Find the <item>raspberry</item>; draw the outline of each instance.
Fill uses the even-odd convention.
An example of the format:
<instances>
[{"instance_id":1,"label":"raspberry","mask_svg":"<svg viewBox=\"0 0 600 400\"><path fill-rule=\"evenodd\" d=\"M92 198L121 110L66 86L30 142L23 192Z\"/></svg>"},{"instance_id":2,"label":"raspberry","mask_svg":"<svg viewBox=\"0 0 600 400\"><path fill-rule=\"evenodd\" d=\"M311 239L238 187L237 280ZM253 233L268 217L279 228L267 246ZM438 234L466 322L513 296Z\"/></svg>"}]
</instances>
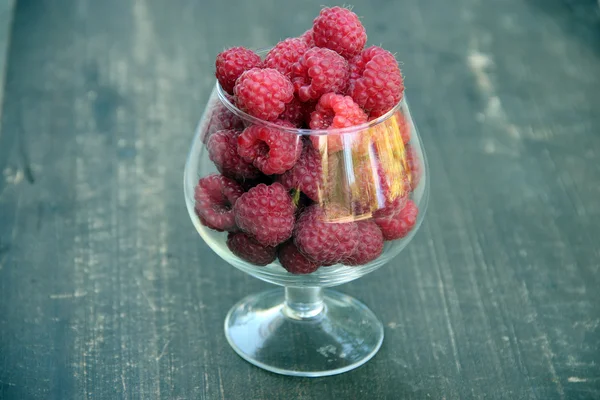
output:
<instances>
[{"instance_id":1,"label":"raspberry","mask_svg":"<svg viewBox=\"0 0 600 400\"><path fill-rule=\"evenodd\" d=\"M406 204L402 210L383 217L375 217L374 222L378 225L381 230L385 240L395 240L406 236L413 228L416 222L418 214L418 208L413 200L408 200Z\"/></svg>"},{"instance_id":2,"label":"raspberry","mask_svg":"<svg viewBox=\"0 0 600 400\"><path fill-rule=\"evenodd\" d=\"M287 189L299 189L313 201L319 201L319 193L323 179L321 155L309 142L305 143L300 157L294 167L280 176L278 181Z\"/></svg>"},{"instance_id":3,"label":"raspberry","mask_svg":"<svg viewBox=\"0 0 600 400\"><path fill-rule=\"evenodd\" d=\"M387 199L384 207L380 208L373 212L373 217L377 219L383 219L391 217L399 213L406 205L409 199L408 196L408 191L402 195L397 196L393 199Z\"/></svg>"},{"instance_id":4,"label":"raspberry","mask_svg":"<svg viewBox=\"0 0 600 400\"><path fill-rule=\"evenodd\" d=\"M238 77L245 71L257 67L261 67L262 63L261 59L257 54L250 50L243 47L233 47L218 54L216 60L216 76L223 89L228 93L232 94L235 83Z\"/></svg>"},{"instance_id":5,"label":"raspberry","mask_svg":"<svg viewBox=\"0 0 600 400\"><path fill-rule=\"evenodd\" d=\"M397 62L393 54L388 51L376 46L371 46L355 57L350 62L350 68L351 72L347 94L351 96L357 104L367 111L377 115L381 115L393 108L402 98L404 88L402 76Z\"/></svg>"},{"instance_id":6,"label":"raspberry","mask_svg":"<svg viewBox=\"0 0 600 400\"><path fill-rule=\"evenodd\" d=\"M319 267L319 265L310 260L298 251L292 240L290 240L281 246L278 251L279 260L283 267L289 272L293 274L308 274L316 271Z\"/></svg>"},{"instance_id":7,"label":"raspberry","mask_svg":"<svg viewBox=\"0 0 600 400\"><path fill-rule=\"evenodd\" d=\"M341 93L345 91L347 86L349 75L349 66L347 61L333 50L314 47L305 52L293 66L292 71L292 82L300 100L304 102L318 99L324 94L330 92Z\"/></svg>"},{"instance_id":8,"label":"raspberry","mask_svg":"<svg viewBox=\"0 0 600 400\"><path fill-rule=\"evenodd\" d=\"M218 170L224 175L232 179L241 180L258 178L260 175L260 171L250 163L246 161L238 155L237 146L237 140L239 132L231 130L223 130L215 133L208 140L207 146L209 157L215 164Z\"/></svg>"},{"instance_id":9,"label":"raspberry","mask_svg":"<svg viewBox=\"0 0 600 400\"><path fill-rule=\"evenodd\" d=\"M405 148L406 159L409 172L410 170L410 181L411 189L415 190L419 183L421 179L423 171L421 165L419 157L415 149L411 145L407 145Z\"/></svg>"},{"instance_id":10,"label":"raspberry","mask_svg":"<svg viewBox=\"0 0 600 400\"><path fill-rule=\"evenodd\" d=\"M353 209L356 215L363 215L373 212L373 216L379 215L384 216L394 212L399 211L404 207L408 198L408 191L405 184L401 179L402 177L386 171L380 163L371 158L367 158L360 162L354 165L353 174L354 176L355 186L351 187Z\"/></svg>"},{"instance_id":11,"label":"raspberry","mask_svg":"<svg viewBox=\"0 0 600 400\"><path fill-rule=\"evenodd\" d=\"M264 64L265 68L272 68L277 70L284 75L290 77L293 64L298 61L301 56L310 48L302 38L289 38L280 42L270 50L265 59Z\"/></svg>"},{"instance_id":12,"label":"raspberry","mask_svg":"<svg viewBox=\"0 0 600 400\"><path fill-rule=\"evenodd\" d=\"M300 36L300 39L304 40L304 41L308 46L309 48L315 46L314 40L313 31L314 30L310 29L308 30Z\"/></svg>"},{"instance_id":13,"label":"raspberry","mask_svg":"<svg viewBox=\"0 0 600 400\"><path fill-rule=\"evenodd\" d=\"M198 184L195 189L195 209L201 223L213 229L221 231L227 230L231 231L236 229L235 218L233 210L233 206L239 198L244 192L241 186L236 182L221 175L213 174L200 179Z\"/></svg>"},{"instance_id":14,"label":"raspberry","mask_svg":"<svg viewBox=\"0 0 600 400\"><path fill-rule=\"evenodd\" d=\"M224 104L217 102L210 111L210 115L208 118L208 123L207 127L203 133L202 140L205 145L212 134L220 130L233 130L240 131L244 129L244 125L242 120L227 108Z\"/></svg>"},{"instance_id":15,"label":"raspberry","mask_svg":"<svg viewBox=\"0 0 600 400\"><path fill-rule=\"evenodd\" d=\"M315 110L311 115L310 125L311 129L332 129L349 127L361 124L367 122L367 116L351 97L331 93L327 93L320 98ZM332 153L343 149L343 144L341 134L327 136L328 153ZM325 141L318 136L312 136L311 139L315 147L319 147L320 143Z\"/></svg>"},{"instance_id":16,"label":"raspberry","mask_svg":"<svg viewBox=\"0 0 600 400\"><path fill-rule=\"evenodd\" d=\"M237 104L239 108L247 112L254 117L265 120L272 121L276 120L280 114L284 112L286 105L292 101L294 92L294 87L288 78L275 69L268 68L264 69L254 68L243 73L236 82L234 88L234 92L237 97Z\"/></svg>"},{"instance_id":17,"label":"raspberry","mask_svg":"<svg viewBox=\"0 0 600 400\"><path fill-rule=\"evenodd\" d=\"M251 161L255 167L262 171L265 175L279 174L283 173L293 167L302 152L302 145L301 136L275 128L258 125L252 125L244 130L237 138L238 148L238 154L247 161ZM292 124L286 121L282 121L278 124L288 127L293 127Z\"/></svg>"},{"instance_id":18,"label":"raspberry","mask_svg":"<svg viewBox=\"0 0 600 400\"><path fill-rule=\"evenodd\" d=\"M356 223L358 228L358 234L360 238L359 242L352 255L343 261L344 264L353 266L358 265L362 265L374 260L380 256L383 250L384 242L382 233L377 224L371 221L360 221Z\"/></svg>"},{"instance_id":19,"label":"raspberry","mask_svg":"<svg viewBox=\"0 0 600 400\"><path fill-rule=\"evenodd\" d=\"M315 110L311 115L311 120L310 125L311 129L332 129L349 127L361 124L367 122L367 116L357 104L353 100L350 96L345 96L333 93L327 93L320 98Z\"/></svg>"},{"instance_id":20,"label":"raspberry","mask_svg":"<svg viewBox=\"0 0 600 400\"><path fill-rule=\"evenodd\" d=\"M300 252L319 265L333 265L351 256L358 244L359 238L357 225L353 222L336 222L328 221L325 211L319 205L315 204L306 209L299 217L294 230L294 242ZM339 207L331 206L331 210L327 210L333 214L341 213L347 215L347 211Z\"/></svg>"},{"instance_id":21,"label":"raspberry","mask_svg":"<svg viewBox=\"0 0 600 400\"><path fill-rule=\"evenodd\" d=\"M300 101L297 97L295 97L291 102L287 104L285 111L280 115L280 119L288 121L292 123L296 127L301 127L305 124L306 119L310 117L310 113L314 110L315 103L304 103Z\"/></svg>"},{"instance_id":22,"label":"raspberry","mask_svg":"<svg viewBox=\"0 0 600 400\"><path fill-rule=\"evenodd\" d=\"M313 34L315 45L319 47L325 47L333 50L345 57L350 58L360 53L363 49L367 40L366 32L357 15L348 9L339 7L333 7L331 8L323 8L313 23Z\"/></svg>"},{"instance_id":23,"label":"raspberry","mask_svg":"<svg viewBox=\"0 0 600 400\"><path fill-rule=\"evenodd\" d=\"M264 245L273 246L283 242L291 237L295 218L295 207L290 196L285 188L280 183L274 183L271 185L259 184L242 195L236 203L234 209L236 222L239 228L255 237L257 241Z\"/></svg>"},{"instance_id":24,"label":"raspberry","mask_svg":"<svg viewBox=\"0 0 600 400\"><path fill-rule=\"evenodd\" d=\"M228 234L227 243L228 248L237 256L255 265L264 266L269 264L275 260L276 256L276 248L271 246L265 246L256 241L256 240L247 234L242 232Z\"/></svg>"},{"instance_id":25,"label":"raspberry","mask_svg":"<svg viewBox=\"0 0 600 400\"><path fill-rule=\"evenodd\" d=\"M400 110L398 110L387 120L381 123L390 125L395 122L397 124L400 135L405 146L410 141L411 135L411 126L408 120ZM369 116L369 122L380 117L386 113L372 112Z\"/></svg>"},{"instance_id":26,"label":"raspberry","mask_svg":"<svg viewBox=\"0 0 600 400\"><path fill-rule=\"evenodd\" d=\"M357 246L359 241L358 228L355 222L344 222L344 223L328 221L326 213L320 206L315 204L309 207L301 214L296 223L294 231L294 242L300 251L311 260L320 265L331 265L339 262L351 256ZM332 209L328 211L334 214L341 213L347 215L346 210L332 206Z\"/></svg>"}]
</instances>

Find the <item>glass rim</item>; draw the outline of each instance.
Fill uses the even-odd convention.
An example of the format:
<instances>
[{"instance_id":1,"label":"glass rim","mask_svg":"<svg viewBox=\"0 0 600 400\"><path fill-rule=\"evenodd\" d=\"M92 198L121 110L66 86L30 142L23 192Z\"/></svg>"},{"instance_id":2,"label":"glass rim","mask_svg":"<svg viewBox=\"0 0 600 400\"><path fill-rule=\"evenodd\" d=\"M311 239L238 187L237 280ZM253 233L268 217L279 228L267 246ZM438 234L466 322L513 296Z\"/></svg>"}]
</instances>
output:
<instances>
[{"instance_id":1,"label":"glass rim","mask_svg":"<svg viewBox=\"0 0 600 400\"><path fill-rule=\"evenodd\" d=\"M270 121L263 120L247 113L240 109L229 100L228 95L216 80L216 88L219 100L232 112L244 120L264 126L299 135L307 135L320 136L342 134L351 133L369 129L384 122L392 116L401 108L402 104L405 100L404 94L400 100L394 107L384 114L372 120L365 123L349 127L328 129L310 129L294 128L282 126Z\"/></svg>"}]
</instances>

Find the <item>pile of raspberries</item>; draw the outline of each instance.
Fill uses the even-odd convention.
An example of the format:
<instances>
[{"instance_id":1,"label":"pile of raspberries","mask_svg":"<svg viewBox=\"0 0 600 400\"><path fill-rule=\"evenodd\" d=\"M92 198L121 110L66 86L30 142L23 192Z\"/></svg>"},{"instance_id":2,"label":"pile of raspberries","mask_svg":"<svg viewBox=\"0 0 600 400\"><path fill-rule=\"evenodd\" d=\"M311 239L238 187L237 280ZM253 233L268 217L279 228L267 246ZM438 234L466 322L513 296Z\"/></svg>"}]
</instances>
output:
<instances>
[{"instance_id":1,"label":"pile of raspberries","mask_svg":"<svg viewBox=\"0 0 600 400\"><path fill-rule=\"evenodd\" d=\"M401 101L404 88L401 72L394 55L379 46L364 47L368 36L357 15L343 7L323 8L315 19L312 28L299 37L285 39L270 50L264 59L249 49L234 46L216 57L216 77L231 104L253 117L270 123L250 123L232 112L221 102L211 105L202 136L210 158L220 173L201 178L195 189L195 210L200 222L210 229L228 233L227 246L237 256L257 266L265 266L277 260L291 274L309 274L322 267L340 264L351 266L364 265L378 258L384 249L384 242L403 238L414 228L419 210L409 194L417 187L422 171L421 163L410 143L410 125L399 110L390 117L400 131L403 153L399 156L408 173L401 179L406 190L392 190L398 177L390 176L376 156L364 156L364 173L375 178L384 203L365 220L334 220L331 215L356 215L364 205L354 204L351 211L338 204L323 202L323 192L327 190L325 181L334 182L336 153L343 151L341 135L304 137L289 130L297 128L323 130L343 128L364 124L387 113ZM324 151L322 144L323 137L329 142Z\"/></svg>"}]
</instances>

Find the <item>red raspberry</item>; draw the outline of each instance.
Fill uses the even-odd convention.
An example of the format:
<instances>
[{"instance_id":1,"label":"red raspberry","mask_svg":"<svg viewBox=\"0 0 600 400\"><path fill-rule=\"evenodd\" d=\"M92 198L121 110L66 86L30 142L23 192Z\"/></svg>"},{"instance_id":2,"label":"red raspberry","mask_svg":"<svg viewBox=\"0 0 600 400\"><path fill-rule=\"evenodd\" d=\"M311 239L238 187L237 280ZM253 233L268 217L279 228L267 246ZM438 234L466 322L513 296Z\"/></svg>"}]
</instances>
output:
<instances>
[{"instance_id":1,"label":"red raspberry","mask_svg":"<svg viewBox=\"0 0 600 400\"><path fill-rule=\"evenodd\" d=\"M232 94L235 83L237 79L243 72L256 67L261 67L262 63L261 59L257 54L250 50L243 47L233 47L218 54L216 60L216 76L223 89L228 93Z\"/></svg>"},{"instance_id":2,"label":"red raspberry","mask_svg":"<svg viewBox=\"0 0 600 400\"><path fill-rule=\"evenodd\" d=\"M410 141L411 135L411 126L408 120L400 110L398 110L386 121L382 123L386 123L389 125L395 123L397 124L402 140L405 146ZM378 113L372 112L369 116L369 122L384 115L386 113Z\"/></svg>"},{"instance_id":3,"label":"red raspberry","mask_svg":"<svg viewBox=\"0 0 600 400\"><path fill-rule=\"evenodd\" d=\"M332 265L341 261L351 256L357 246L359 241L358 228L355 222L344 222L344 223L328 221L326 213L320 206L315 204L309 207L301 214L296 223L294 231L294 242L300 251L311 260L320 265ZM348 216L346 210L332 206L332 210L327 210L333 214L341 213Z\"/></svg>"},{"instance_id":4,"label":"red raspberry","mask_svg":"<svg viewBox=\"0 0 600 400\"><path fill-rule=\"evenodd\" d=\"M227 243L228 248L237 256L255 265L264 266L269 264L275 260L276 256L276 248L271 246L264 246L247 234L242 232L228 234Z\"/></svg>"},{"instance_id":5,"label":"red raspberry","mask_svg":"<svg viewBox=\"0 0 600 400\"><path fill-rule=\"evenodd\" d=\"M381 230L385 240L395 240L406 236L413 228L416 222L418 214L418 208L413 200L408 200L405 206L400 212L392 213L387 216L374 218L374 220Z\"/></svg>"},{"instance_id":6,"label":"red raspberry","mask_svg":"<svg viewBox=\"0 0 600 400\"><path fill-rule=\"evenodd\" d=\"M275 69L268 68L264 69L254 68L243 73L236 82L234 88L234 92L237 98L237 103L238 107L255 117L264 120L273 121L277 119L280 114L284 112L286 105L292 101L294 92L294 87L288 78Z\"/></svg>"},{"instance_id":7,"label":"red raspberry","mask_svg":"<svg viewBox=\"0 0 600 400\"><path fill-rule=\"evenodd\" d=\"M333 93L327 93L320 98L315 110L311 115L311 120L310 125L311 129L332 129L349 127L361 124L367 122L367 116L351 97Z\"/></svg>"},{"instance_id":8,"label":"red raspberry","mask_svg":"<svg viewBox=\"0 0 600 400\"><path fill-rule=\"evenodd\" d=\"M339 7L334 7L330 8L323 8L318 16L313 23L314 41L316 46L321 47L325 47L333 50L345 57L350 58L360 53L363 49L367 40L366 32L357 15L348 9Z\"/></svg>"},{"instance_id":9,"label":"red raspberry","mask_svg":"<svg viewBox=\"0 0 600 400\"><path fill-rule=\"evenodd\" d=\"M198 184L195 189L195 210L201 222L205 225L213 229L220 231L226 230L231 231L236 230L235 217L233 210L233 206L239 198L244 192L241 186L236 182L221 175L213 174L200 179Z\"/></svg>"},{"instance_id":10,"label":"red raspberry","mask_svg":"<svg viewBox=\"0 0 600 400\"><path fill-rule=\"evenodd\" d=\"M280 183L274 183L271 185L259 184L242 195L236 203L234 209L236 222L239 228L255 237L258 242L265 245L274 246L285 241L291 237L293 229L295 217L295 208L292 199L285 188Z\"/></svg>"},{"instance_id":11,"label":"red raspberry","mask_svg":"<svg viewBox=\"0 0 600 400\"><path fill-rule=\"evenodd\" d=\"M209 157L215 164L220 173L226 176L237 180L254 179L260 177L260 171L250 163L249 163L239 156L237 146L237 139L240 133L232 130L224 130L214 133L208 140L207 146Z\"/></svg>"},{"instance_id":12,"label":"red raspberry","mask_svg":"<svg viewBox=\"0 0 600 400\"><path fill-rule=\"evenodd\" d=\"M292 239L281 246L278 251L279 260L283 267L289 272L293 274L308 274L316 271L319 267L319 265L310 260L297 250Z\"/></svg>"},{"instance_id":13,"label":"red raspberry","mask_svg":"<svg viewBox=\"0 0 600 400\"><path fill-rule=\"evenodd\" d=\"M302 151L302 143L301 136L275 128L258 125L252 125L245 129L237 138L238 148L238 154L247 161L251 161L254 165L266 175L281 174L293 167L299 158ZM293 128L292 124L286 121L280 121L279 125Z\"/></svg>"},{"instance_id":14,"label":"red raspberry","mask_svg":"<svg viewBox=\"0 0 600 400\"><path fill-rule=\"evenodd\" d=\"M353 208L356 215L361 215L368 214L372 212L374 216L384 216L399 211L403 208L407 201L409 192L406 188L406 182L400 182L398 176L387 173L380 163L372 158L366 158L364 161L354 165L353 173L356 187L352 189Z\"/></svg>"},{"instance_id":15,"label":"red raspberry","mask_svg":"<svg viewBox=\"0 0 600 400\"><path fill-rule=\"evenodd\" d=\"M292 123L296 127L300 127L304 126L306 119L310 118L310 114L314 109L316 103L311 102L307 103L301 102L296 96L286 107L285 111L280 115L280 119L288 121Z\"/></svg>"},{"instance_id":16,"label":"red raspberry","mask_svg":"<svg viewBox=\"0 0 600 400\"><path fill-rule=\"evenodd\" d=\"M410 172L410 184L412 190L416 189L421 179L423 172L420 160L418 155L415 149L411 145L407 145L405 149L406 158L408 169Z\"/></svg>"},{"instance_id":17,"label":"red raspberry","mask_svg":"<svg viewBox=\"0 0 600 400\"><path fill-rule=\"evenodd\" d=\"M289 38L280 42L270 50L265 59L264 64L265 68L272 68L277 70L290 78L293 64L297 62L302 55L310 48L302 38Z\"/></svg>"},{"instance_id":18,"label":"red raspberry","mask_svg":"<svg viewBox=\"0 0 600 400\"><path fill-rule=\"evenodd\" d=\"M226 107L223 103L217 102L211 110L209 110L208 124L203 133L202 139L203 143L207 143L209 138L214 133L221 130L233 130L240 131L244 129L243 121Z\"/></svg>"},{"instance_id":19,"label":"red raspberry","mask_svg":"<svg viewBox=\"0 0 600 400\"><path fill-rule=\"evenodd\" d=\"M301 35L300 38L307 44L309 48L315 46L313 32L312 28L311 28Z\"/></svg>"},{"instance_id":20,"label":"red raspberry","mask_svg":"<svg viewBox=\"0 0 600 400\"><path fill-rule=\"evenodd\" d=\"M350 62L351 74L347 94L351 96L357 104L367 111L381 115L394 107L402 99L404 87L402 76L397 62L393 54L388 51L376 46L371 46L355 57Z\"/></svg>"},{"instance_id":21,"label":"red raspberry","mask_svg":"<svg viewBox=\"0 0 600 400\"><path fill-rule=\"evenodd\" d=\"M382 233L377 224L371 221L360 221L356 223L358 227L359 242L352 255L343 261L343 264L353 266L366 264L374 260L380 256L383 250L384 242Z\"/></svg>"},{"instance_id":22,"label":"red raspberry","mask_svg":"<svg viewBox=\"0 0 600 400\"><path fill-rule=\"evenodd\" d=\"M304 102L318 99L324 94L330 92L341 93L345 91L347 86L349 75L349 66L347 61L333 50L315 47L310 49L293 65L292 72L292 82L300 100Z\"/></svg>"},{"instance_id":23,"label":"red raspberry","mask_svg":"<svg viewBox=\"0 0 600 400\"><path fill-rule=\"evenodd\" d=\"M280 176L278 181L287 189L299 189L313 201L319 201L319 191L322 186L323 178L321 155L309 142L305 143L300 157L294 167Z\"/></svg>"},{"instance_id":24,"label":"red raspberry","mask_svg":"<svg viewBox=\"0 0 600 400\"><path fill-rule=\"evenodd\" d=\"M351 97L332 93L327 93L320 98L315 110L311 115L310 126L311 129L332 129L349 127L361 124L367 122L367 116ZM326 137L327 140L328 152L332 153L343 149L343 144L341 134L335 134ZM311 140L316 148L326 139L318 136L312 136Z\"/></svg>"}]
</instances>

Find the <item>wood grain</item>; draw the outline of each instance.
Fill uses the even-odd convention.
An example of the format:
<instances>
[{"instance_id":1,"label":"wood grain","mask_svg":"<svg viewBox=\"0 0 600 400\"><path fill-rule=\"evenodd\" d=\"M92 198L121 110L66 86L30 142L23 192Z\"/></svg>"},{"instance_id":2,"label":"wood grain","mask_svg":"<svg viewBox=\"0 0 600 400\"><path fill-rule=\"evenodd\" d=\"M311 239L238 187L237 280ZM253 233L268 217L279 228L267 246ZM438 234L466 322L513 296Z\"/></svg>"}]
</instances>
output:
<instances>
[{"instance_id":1,"label":"wood grain","mask_svg":"<svg viewBox=\"0 0 600 400\"><path fill-rule=\"evenodd\" d=\"M380 353L365 366L340 376L318 379L298 379L269 374L242 361L228 346L221 329L226 311L242 296L268 286L223 263L198 237L185 211L181 182L187 149L213 82L213 59L222 48L235 45L263 47L307 29L323 0L281 4L272 0L216 2L143 0L18 0L13 18L0 131L0 399L545 399L600 399L600 202L600 25L595 2L548 0L486 2L479 0L355 1L354 8L368 29L370 43L391 48L402 62L411 106L428 153L432 179L431 203L424 226L411 245L388 266L340 289L368 303L386 325L386 337Z\"/></svg>"}]
</instances>

